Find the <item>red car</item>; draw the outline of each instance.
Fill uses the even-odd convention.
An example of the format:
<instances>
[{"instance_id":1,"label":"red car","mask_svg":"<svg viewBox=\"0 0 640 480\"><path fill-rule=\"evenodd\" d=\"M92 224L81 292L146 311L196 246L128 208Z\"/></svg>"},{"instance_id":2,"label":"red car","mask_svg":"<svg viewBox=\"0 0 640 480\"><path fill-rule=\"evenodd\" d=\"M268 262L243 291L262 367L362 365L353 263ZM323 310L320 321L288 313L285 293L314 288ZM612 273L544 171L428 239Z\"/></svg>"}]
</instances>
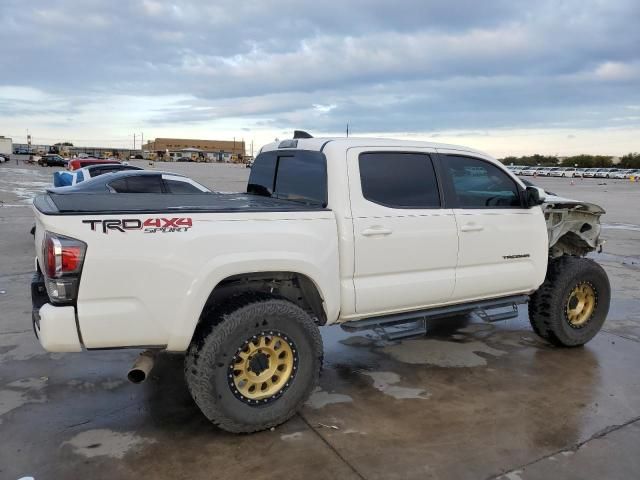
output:
<instances>
[{"instance_id":1,"label":"red car","mask_svg":"<svg viewBox=\"0 0 640 480\"><path fill-rule=\"evenodd\" d=\"M69 161L67 167L68 170L73 171L87 166L101 164L106 164L121 163L115 160L109 159L82 158L77 158Z\"/></svg>"}]
</instances>

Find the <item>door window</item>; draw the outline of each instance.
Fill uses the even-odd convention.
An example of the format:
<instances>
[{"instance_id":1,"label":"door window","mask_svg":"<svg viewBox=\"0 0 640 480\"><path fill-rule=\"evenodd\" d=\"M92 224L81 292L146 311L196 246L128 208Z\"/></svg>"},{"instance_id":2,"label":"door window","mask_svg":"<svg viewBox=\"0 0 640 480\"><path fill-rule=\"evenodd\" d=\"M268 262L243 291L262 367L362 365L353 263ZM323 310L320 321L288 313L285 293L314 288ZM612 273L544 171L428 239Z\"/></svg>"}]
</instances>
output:
<instances>
[{"instance_id":1,"label":"door window","mask_svg":"<svg viewBox=\"0 0 640 480\"><path fill-rule=\"evenodd\" d=\"M458 208L522 208L518 187L513 179L505 172L496 166L486 161L469 157L448 155L443 157L443 166L448 173L452 181L454 198Z\"/></svg>"},{"instance_id":2,"label":"door window","mask_svg":"<svg viewBox=\"0 0 640 480\"><path fill-rule=\"evenodd\" d=\"M372 202L393 208L414 208L418 209L437 208L441 206L439 193L434 168L430 158L427 154L417 153L383 152L360 153L359 164L362 190L364 198Z\"/></svg>"}]
</instances>

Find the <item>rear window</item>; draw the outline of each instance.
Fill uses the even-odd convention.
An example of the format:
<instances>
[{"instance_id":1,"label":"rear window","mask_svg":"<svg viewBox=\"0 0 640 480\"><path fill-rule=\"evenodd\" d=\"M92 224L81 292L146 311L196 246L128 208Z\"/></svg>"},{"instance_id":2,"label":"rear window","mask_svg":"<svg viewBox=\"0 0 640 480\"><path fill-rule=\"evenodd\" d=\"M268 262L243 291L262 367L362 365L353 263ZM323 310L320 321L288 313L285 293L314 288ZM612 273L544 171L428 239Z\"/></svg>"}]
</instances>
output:
<instances>
[{"instance_id":1,"label":"rear window","mask_svg":"<svg viewBox=\"0 0 640 480\"><path fill-rule=\"evenodd\" d=\"M184 181L179 181L175 180L165 179L165 187L169 193L180 194L189 194L202 193L204 192L196 187L196 186Z\"/></svg>"},{"instance_id":2,"label":"rear window","mask_svg":"<svg viewBox=\"0 0 640 480\"><path fill-rule=\"evenodd\" d=\"M327 206L327 196L326 159L323 153L314 151L301 150L279 151L263 152L257 156L252 168L247 188L248 193L292 200L310 204Z\"/></svg>"},{"instance_id":3,"label":"rear window","mask_svg":"<svg viewBox=\"0 0 640 480\"><path fill-rule=\"evenodd\" d=\"M142 176L135 176L122 178L109 183L109 186L117 193L163 193L162 186L162 180L160 175L146 175Z\"/></svg>"}]
</instances>

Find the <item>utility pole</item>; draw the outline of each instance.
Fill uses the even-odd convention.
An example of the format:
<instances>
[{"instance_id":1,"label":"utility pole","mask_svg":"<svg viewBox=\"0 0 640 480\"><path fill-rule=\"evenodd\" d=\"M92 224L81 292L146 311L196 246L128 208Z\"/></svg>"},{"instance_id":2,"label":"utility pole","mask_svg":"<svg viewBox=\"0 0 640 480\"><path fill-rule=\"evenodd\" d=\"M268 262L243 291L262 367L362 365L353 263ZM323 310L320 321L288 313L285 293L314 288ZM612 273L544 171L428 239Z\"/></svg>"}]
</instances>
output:
<instances>
[{"instance_id":1,"label":"utility pole","mask_svg":"<svg viewBox=\"0 0 640 480\"><path fill-rule=\"evenodd\" d=\"M349 137L349 123L347 123L346 128L346 137Z\"/></svg>"},{"instance_id":2,"label":"utility pole","mask_svg":"<svg viewBox=\"0 0 640 480\"><path fill-rule=\"evenodd\" d=\"M134 132L133 137L133 149L135 152L136 148L136 135Z\"/></svg>"}]
</instances>

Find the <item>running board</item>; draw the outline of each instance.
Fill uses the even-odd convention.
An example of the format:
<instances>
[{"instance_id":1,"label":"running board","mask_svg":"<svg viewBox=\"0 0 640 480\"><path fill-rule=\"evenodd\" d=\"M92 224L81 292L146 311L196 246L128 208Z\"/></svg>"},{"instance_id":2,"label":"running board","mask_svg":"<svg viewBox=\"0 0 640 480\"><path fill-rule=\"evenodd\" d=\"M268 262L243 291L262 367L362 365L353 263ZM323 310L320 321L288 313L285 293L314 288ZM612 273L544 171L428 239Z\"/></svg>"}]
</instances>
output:
<instances>
[{"instance_id":1,"label":"running board","mask_svg":"<svg viewBox=\"0 0 640 480\"><path fill-rule=\"evenodd\" d=\"M433 308L425 310L401 313L346 322L341 325L342 329L348 332L356 332L366 330L382 329L389 340L419 335L426 333L426 320L444 318L461 314L475 312L485 321L492 322L515 318L518 314L517 305L529 302L529 295L517 295L496 299L479 301ZM407 325L415 322L415 327L388 333L386 328ZM509 311L491 315L486 311L501 308L510 308Z\"/></svg>"}]
</instances>

